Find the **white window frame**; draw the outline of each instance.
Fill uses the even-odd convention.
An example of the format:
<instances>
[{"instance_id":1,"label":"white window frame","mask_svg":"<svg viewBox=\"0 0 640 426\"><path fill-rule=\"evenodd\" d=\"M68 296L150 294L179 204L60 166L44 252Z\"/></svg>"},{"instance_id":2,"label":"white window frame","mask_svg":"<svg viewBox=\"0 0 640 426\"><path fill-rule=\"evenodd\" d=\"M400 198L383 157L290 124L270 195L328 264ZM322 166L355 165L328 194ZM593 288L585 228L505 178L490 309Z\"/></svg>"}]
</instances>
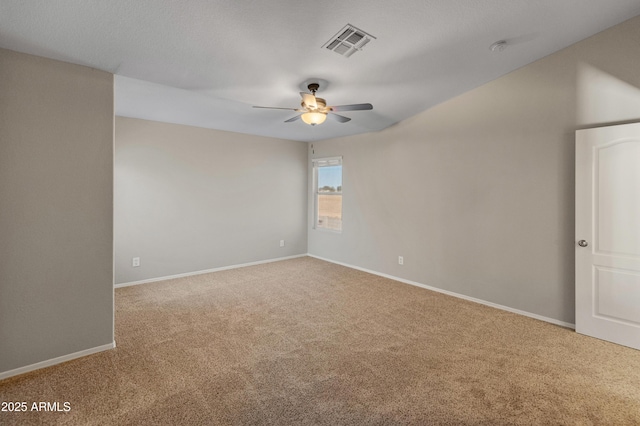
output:
<instances>
[{"instance_id":1,"label":"white window frame","mask_svg":"<svg viewBox=\"0 0 640 426\"><path fill-rule=\"evenodd\" d=\"M343 159L342 155L337 157L329 157L312 159L313 177L313 186L312 190L313 194L313 229L333 233L342 233L342 225L340 230L329 229L322 227L318 227L318 221L319 205L318 201L320 193L318 190L318 170L320 167L335 166L339 165L339 166L343 167ZM338 195L343 196L344 185L342 180L340 193L330 194L323 193L323 195ZM343 218L344 214L343 210L340 218L343 226ZM345 201L343 197L341 201Z\"/></svg>"}]
</instances>

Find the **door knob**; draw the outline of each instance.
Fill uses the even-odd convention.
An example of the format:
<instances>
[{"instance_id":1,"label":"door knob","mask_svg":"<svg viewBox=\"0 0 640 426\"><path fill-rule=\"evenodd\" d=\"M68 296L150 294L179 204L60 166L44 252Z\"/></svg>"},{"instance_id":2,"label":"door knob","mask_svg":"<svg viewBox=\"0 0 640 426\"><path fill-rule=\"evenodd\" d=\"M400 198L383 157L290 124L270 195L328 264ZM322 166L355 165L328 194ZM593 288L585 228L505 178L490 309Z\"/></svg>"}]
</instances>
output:
<instances>
[{"instance_id":1,"label":"door knob","mask_svg":"<svg viewBox=\"0 0 640 426\"><path fill-rule=\"evenodd\" d=\"M579 246L582 247L586 247L588 246L588 242L585 240L579 240L578 243Z\"/></svg>"}]
</instances>

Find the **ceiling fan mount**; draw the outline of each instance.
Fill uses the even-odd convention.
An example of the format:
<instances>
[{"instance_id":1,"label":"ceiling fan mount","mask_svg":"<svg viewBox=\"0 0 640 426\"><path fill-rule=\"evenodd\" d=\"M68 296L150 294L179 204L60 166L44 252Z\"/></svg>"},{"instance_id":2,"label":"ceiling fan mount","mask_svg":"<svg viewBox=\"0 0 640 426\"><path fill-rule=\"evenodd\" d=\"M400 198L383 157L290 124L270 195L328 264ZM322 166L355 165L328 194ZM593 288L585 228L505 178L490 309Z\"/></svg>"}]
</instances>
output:
<instances>
[{"instance_id":1,"label":"ceiling fan mount","mask_svg":"<svg viewBox=\"0 0 640 426\"><path fill-rule=\"evenodd\" d=\"M317 92L319 88L319 84L317 83L309 83L307 87L310 92L315 96L316 90Z\"/></svg>"},{"instance_id":2,"label":"ceiling fan mount","mask_svg":"<svg viewBox=\"0 0 640 426\"><path fill-rule=\"evenodd\" d=\"M296 121L299 119L308 124L314 126L318 124L322 124L328 116L341 123L345 123L351 120L351 118L336 114L335 111L349 111L370 110L374 109L371 104L355 104L336 106L327 106L326 100L315 96L320 87L319 83L313 82L306 85L310 93L300 92L302 99L301 104L301 108L292 108L270 107L254 106L254 108L290 110L302 113L285 121L285 123Z\"/></svg>"}]
</instances>

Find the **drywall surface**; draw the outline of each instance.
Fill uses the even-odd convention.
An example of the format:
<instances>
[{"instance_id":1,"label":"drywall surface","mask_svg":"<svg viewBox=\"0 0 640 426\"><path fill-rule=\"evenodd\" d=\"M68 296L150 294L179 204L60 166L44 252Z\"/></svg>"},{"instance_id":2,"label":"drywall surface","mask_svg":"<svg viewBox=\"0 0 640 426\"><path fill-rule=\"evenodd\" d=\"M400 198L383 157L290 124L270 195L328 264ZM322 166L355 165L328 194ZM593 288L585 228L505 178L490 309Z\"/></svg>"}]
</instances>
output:
<instances>
[{"instance_id":1,"label":"drywall surface","mask_svg":"<svg viewBox=\"0 0 640 426\"><path fill-rule=\"evenodd\" d=\"M116 116L115 185L115 283L125 283L307 253L307 246L307 147L305 143ZM133 257L140 257L140 267L132 267ZM285 246L280 248L280 240L285 240Z\"/></svg>"},{"instance_id":2,"label":"drywall surface","mask_svg":"<svg viewBox=\"0 0 640 426\"><path fill-rule=\"evenodd\" d=\"M318 142L309 147L309 157L343 156L343 234L326 233L309 227L309 253L318 256L410 280L573 324L574 318L574 133L579 128L640 120L640 18L635 18L529 65L380 132ZM404 256L404 266L398 265L398 256ZM527 49L526 42L511 49Z\"/></svg>"},{"instance_id":3,"label":"drywall surface","mask_svg":"<svg viewBox=\"0 0 640 426\"><path fill-rule=\"evenodd\" d=\"M113 223L112 208L113 184L113 76L108 73L80 66L0 49L0 373L81 351L113 343Z\"/></svg>"}]
</instances>

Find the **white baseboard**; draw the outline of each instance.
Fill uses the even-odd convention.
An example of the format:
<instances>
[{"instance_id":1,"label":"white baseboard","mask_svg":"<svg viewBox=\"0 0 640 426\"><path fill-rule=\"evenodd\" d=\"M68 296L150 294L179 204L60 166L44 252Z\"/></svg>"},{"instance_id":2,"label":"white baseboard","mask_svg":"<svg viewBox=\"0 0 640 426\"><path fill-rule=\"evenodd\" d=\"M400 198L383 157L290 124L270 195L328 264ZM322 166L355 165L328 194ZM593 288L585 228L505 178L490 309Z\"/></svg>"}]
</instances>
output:
<instances>
[{"instance_id":1,"label":"white baseboard","mask_svg":"<svg viewBox=\"0 0 640 426\"><path fill-rule=\"evenodd\" d=\"M550 323L568 328L575 329L575 324L564 322L551 318L506 306L468 296L420 283L371 270L340 262L318 256L311 254L307 255L314 258L365 272L404 283L434 291L458 298L470 301L495 308L525 316Z\"/></svg>"},{"instance_id":2,"label":"white baseboard","mask_svg":"<svg viewBox=\"0 0 640 426\"><path fill-rule=\"evenodd\" d=\"M302 257L307 257L306 253L302 254L252 262L221 267L210 269L191 272L167 276L159 277L148 279L124 283L116 284L114 286L115 288L119 288L167 280L215 272L233 269L280 261Z\"/></svg>"},{"instance_id":3,"label":"white baseboard","mask_svg":"<svg viewBox=\"0 0 640 426\"><path fill-rule=\"evenodd\" d=\"M0 380L29 372L51 366L96 353L112 349L116 347L115 340L111 343L92 348L69 354L58 357L15 369L0 373Z\"/></svg>"}]
</instances>

